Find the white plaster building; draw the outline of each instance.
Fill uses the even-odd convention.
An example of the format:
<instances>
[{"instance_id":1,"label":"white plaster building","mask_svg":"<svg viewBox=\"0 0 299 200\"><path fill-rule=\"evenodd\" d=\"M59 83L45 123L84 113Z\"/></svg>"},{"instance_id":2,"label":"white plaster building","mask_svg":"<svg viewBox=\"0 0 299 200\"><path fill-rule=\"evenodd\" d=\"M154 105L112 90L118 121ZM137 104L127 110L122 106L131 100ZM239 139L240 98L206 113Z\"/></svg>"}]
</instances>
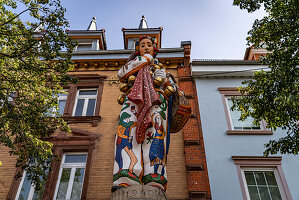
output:
<instances>
[{"instance_id":1,"label":"white plaster building","mask_svg":"<svg viewBox=\"0 0 299 200\"><path fill-rule=\"evenodd\" d=\"M299 199L299 189L298 191L299 177L298 167L299 165L299 157L291 155L275 155L267 157L263 157L264 145L271 139L277 139L284 136L285 133L281 130L273 132L265 127L265 123L261 121L261 126L252 125L251 120L253 119L248 119L244 122L237 121L240 115L239 111L230 111L231 102L230 97L240 95L237 88L242 85L241 82L246 79L250 79L252 75L252 71L268 67L260 65L254 59L259 56L261 51L255 53L254 50L249 48L246 52L245 60L192 60L192 77L195 81L198 98L202 129L203 134L212 199L217 200L229 199L230 200L238 200L243 199L247 200L284 199L284 200Z\"/></svg>"}]
</instances>

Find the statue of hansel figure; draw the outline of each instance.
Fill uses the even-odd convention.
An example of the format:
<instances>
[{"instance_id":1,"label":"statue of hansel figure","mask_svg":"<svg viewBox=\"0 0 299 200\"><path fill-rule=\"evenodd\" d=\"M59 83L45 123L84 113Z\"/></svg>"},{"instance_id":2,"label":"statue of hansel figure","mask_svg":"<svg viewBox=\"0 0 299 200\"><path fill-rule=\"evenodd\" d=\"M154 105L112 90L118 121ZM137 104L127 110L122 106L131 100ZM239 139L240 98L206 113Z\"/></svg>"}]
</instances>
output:
<instances>
[{"instance_id":1,"label":"statue of hansel figure","mask_svg":"<svg viewBox=\"0 0 299 200\"><path fill-rule=\"evenodd\" d=\"M177 132L185 125L191 113L191 109L183 93L179 90L171 76L167 74L163 66L156 58L158 52L157 45L154 39L148 36L141 36L135 44L135 51L131 54L127 63L118 71L118 75L121 82L120 89L123 93L118 97L118 102L123 105L120 115L119 125L117 131L115 150L115 157L113 181L113 191L119 188L135 185L149 185L161 188L165 191L167 183L166 164L171 132Z\"/></svg>"}]
</instances>

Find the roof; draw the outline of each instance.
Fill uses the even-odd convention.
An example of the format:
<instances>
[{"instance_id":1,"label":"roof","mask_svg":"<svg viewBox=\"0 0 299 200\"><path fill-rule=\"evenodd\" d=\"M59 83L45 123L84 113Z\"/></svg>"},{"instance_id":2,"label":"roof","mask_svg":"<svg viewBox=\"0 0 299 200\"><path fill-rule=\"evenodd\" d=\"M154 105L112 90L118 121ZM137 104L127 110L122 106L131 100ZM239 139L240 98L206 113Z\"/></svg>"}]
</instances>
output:
<instances>
[{"instance_id":1,"label":"roof","mask_svg":"<svg viewBox=\"0 0 299 200\"><path fill-rule=\"evenodd\" d=\"M191 63L192 73L192 77L195 78L225 77L252 77L255 71L265 70L265 71L270 69L267 66L263 65L256 61L250 60L237 60L205 59L194 59Z\"/></svg>"},{"instance_id":2,"label":"roof","mask_svg":"<svg viewBox=\"0 0 299 200\"><path fill-rule=\"evenodd\" d=\"M122 49L120 50L101 50L81 51L77 51L73 52L72 60L84 60L82 59L88 60L92 60L111 59L127 59L132 52L133 50ZM159 49L159 54L158 52L157 58L170 58L168 59L175 58L183 58L184 56L184 49L182 48L161 48L163 49Z\"/></svg>"},{"instance_id":3,"label":"roof","mask_svg":"<svg viewBox=\"0 0 299 200\"><path fill-rule=\"evenodd\" d=\"M221 59L194 59L191 61L192 65L258 65L258 62L253 60L243 60Z\"/></svg>"}]
</instances>

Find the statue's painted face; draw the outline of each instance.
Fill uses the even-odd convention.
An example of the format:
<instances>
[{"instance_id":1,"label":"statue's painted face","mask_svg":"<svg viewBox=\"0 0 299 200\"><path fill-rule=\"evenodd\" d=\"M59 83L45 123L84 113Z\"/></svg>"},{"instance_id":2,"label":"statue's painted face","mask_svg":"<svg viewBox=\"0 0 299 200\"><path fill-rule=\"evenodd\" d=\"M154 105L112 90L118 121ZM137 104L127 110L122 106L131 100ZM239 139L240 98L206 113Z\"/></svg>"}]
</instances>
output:
<instances>
[{"instance_id":1,"label":"statue's painted face","mask_svg":"<svg viewBox=\"0 0 299 200\"><path fill-rule=\"evenodd\" d=\"M140 55L143 56L146 54L150 54L150 55L154 56L154 48L151 40L146 38L142 40L141 39L139 46Z\"/></svg>"},{"instance_id":2,"label":"statue's painted face","mask_svg":"<svg viewBox=\"0 0 299 200\"><path fill-rule=\"evenodd\" d=\"M129 123L130 122L130 118L126 118L123 120L125 123Z\"/></svg>"},{"instance_id":3,"label":"statue's painted face","mask_svg":"<svg viewBox=\"0 0 299 200\"><path fill-rule=\"evenodd\" d=\"M160 126L162 123L162 121L160 116L158 114L156 117L156 121Z\"/></svg>"}]
</instances>

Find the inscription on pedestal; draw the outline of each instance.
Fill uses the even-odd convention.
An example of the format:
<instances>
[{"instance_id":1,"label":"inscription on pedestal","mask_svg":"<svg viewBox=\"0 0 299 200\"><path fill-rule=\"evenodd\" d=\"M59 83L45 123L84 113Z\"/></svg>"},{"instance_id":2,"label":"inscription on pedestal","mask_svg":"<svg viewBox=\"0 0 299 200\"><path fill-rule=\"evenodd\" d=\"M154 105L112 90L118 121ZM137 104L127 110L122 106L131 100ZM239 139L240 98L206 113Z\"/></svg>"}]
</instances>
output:
<instances>
[{"instance_id":1,"label":"inscription on pedestal","mask_svg":"<svg viewBox=\"0 0 299 200\"><path fill-rule=\"evenodd\" d=\"M136 199L143 200L167 200L167 198L165 193L162 189L155 187L151 186L138 185L134 186L133 186L121 188L112 193L111 200L138 200Z\"/></svg>"}]
</instances>

